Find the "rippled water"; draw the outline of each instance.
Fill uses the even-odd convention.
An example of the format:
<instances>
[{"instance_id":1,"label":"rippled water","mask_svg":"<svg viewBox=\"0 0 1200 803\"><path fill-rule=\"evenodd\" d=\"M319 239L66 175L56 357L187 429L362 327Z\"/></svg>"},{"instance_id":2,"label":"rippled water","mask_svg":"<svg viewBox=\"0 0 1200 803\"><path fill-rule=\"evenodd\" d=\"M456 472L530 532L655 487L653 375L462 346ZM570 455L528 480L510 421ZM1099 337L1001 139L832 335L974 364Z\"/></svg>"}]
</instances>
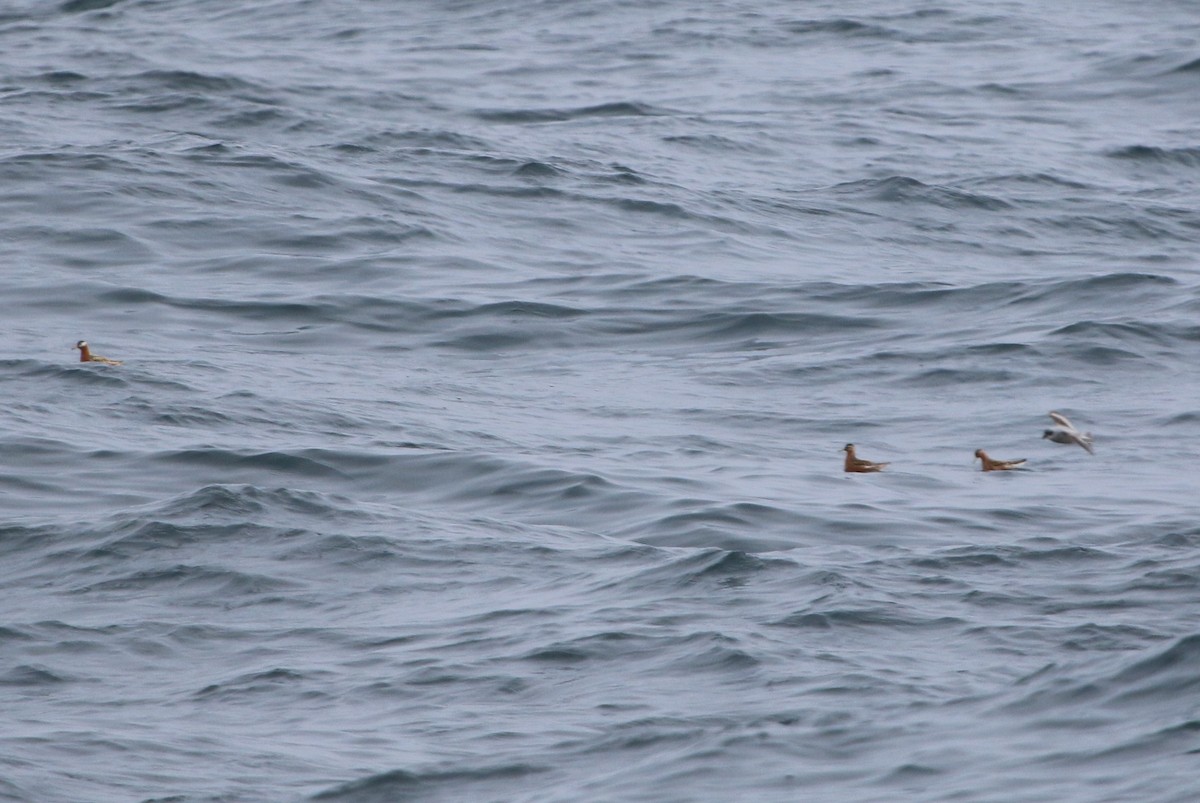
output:
<instances>
[{"instance_id":1,"label":"rippled water","mask_svg":"<svg viewBox=\"0 0 1200 803\"><path fill-rule=\"evenodd\" d=\"M1200 504L1194 470L1199 432L1200 28L1193 3L703 3L414 3L25 0L0 12L0 202L3 425L0 429L0 799L22 801L1057 801L1192 801L1199 798ZM1096 455L1040 439L1054 408L1096 435ZM891 466L873 476L842 473L843 444ZM981 473L974 449L1029 461L1022 472ZM80 338L124 366L81 364L70 346Z\"/></svg>"}]
</instances>

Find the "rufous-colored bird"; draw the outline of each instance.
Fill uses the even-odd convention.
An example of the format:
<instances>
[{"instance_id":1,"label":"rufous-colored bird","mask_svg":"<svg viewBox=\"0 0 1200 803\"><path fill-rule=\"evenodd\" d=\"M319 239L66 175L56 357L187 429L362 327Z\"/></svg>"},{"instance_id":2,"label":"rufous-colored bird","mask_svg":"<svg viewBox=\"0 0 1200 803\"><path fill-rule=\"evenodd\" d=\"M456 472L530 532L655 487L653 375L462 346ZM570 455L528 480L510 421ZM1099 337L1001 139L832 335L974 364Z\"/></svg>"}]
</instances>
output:
<instances>
[{"instance_id":1,"label":"rufous-colored bird","mask_svg":"<svg viewBox=\"0 0 1200 803\"><path fill-rule=\"evenodd\" d=\"M85 340L81 340L76 343L74 347L80 351L80 362L94 362L109 365L123 365L122 361L112 359L98 355L95 355L90 352L89 344Z\"/></svg>"},{"instance_id":2,"label":"rufous-colored bird","mask_svg":"<svg viewBox=\"0 0 1200 803\"><path fill-rule=\"evenodd\" d=\"M983 467L982 471L1003 471L1015 469L1025 463L1026 459L1010 460L994 460L982 449L977 449L974 453L975 457L982 460Z\"/></svg>"},{"instance_id":3,"label":"rufous-colored bird","mask_svg":"<svg viewBox=\"0 0 1200 803\"><path fill-rule=\"evenodd\" d=\"M880 471L890 463L877 463L860 458L856 456L854 444L848 442L843 449L846 453L844 468L844 472L855 473L871 473Z\"/></svg>"}]
</instances>

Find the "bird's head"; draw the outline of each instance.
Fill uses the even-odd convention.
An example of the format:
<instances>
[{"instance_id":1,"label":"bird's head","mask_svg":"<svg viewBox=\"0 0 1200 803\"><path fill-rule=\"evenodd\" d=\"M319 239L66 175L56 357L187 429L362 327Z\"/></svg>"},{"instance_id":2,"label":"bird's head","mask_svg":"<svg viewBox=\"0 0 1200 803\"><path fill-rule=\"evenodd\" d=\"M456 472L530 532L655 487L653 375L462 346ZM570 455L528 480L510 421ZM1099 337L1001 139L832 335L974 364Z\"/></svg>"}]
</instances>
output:
<instances>
[{"instance_id":1,"label":"bird's head","mask_svg":"<svg viewBox=\"0 0 1200 803\"><path fill-rule=\"evenodd\" d=\"M84 349L88 347L88 344L86 340L79 340L74 347L76 349Z\"/></svg>"}]
</instances>

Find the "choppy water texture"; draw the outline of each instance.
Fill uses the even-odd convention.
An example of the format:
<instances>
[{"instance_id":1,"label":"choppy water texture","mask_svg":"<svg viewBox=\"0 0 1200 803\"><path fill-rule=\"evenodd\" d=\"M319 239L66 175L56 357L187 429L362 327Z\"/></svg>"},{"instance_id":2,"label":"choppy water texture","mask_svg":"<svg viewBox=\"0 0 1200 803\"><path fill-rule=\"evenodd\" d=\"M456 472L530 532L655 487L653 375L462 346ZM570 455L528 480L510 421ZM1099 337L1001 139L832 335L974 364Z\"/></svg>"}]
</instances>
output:
<instances>
[{"instance_id":1,"label":"choppy water texture","mask_svg":"<svg viewBox=\"0 0 1200 803\"><path fill-rule=\"evenodd\" d=\"M19 801L972 801L1192 801L1200 799L1200 506L1195 467L1199 458L1200 25L1194 4L990 2L415 2L23 1L0 14L0 319L5 323L0 375L0 799ZM1055 408L1096 434L1096 456L1039 438ZM983 474L971 454L981 446L997 458L1028 458L1027 471ZM843 475L840 448L891 464L880 475ZM124 366L80 365L70 345L82 337Z\"/></svg>"}]
</instances>

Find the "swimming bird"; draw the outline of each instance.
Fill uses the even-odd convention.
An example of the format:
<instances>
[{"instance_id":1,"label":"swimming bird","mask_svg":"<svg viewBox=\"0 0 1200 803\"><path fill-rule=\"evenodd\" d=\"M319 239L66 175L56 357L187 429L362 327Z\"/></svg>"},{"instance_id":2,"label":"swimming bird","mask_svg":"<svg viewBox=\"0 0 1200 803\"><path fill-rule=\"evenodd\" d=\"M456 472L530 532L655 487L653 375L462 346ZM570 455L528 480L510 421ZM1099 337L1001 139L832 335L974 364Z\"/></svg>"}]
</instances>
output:
<instances>
[{"instance_id":1,"label":"swimming bird","mask_svg":"<svg viewBox=\"0 0 1200 803\"><path fill-rule=\"evenodd\" d=\"M115 360L98 355L93 355L90 351L89 344L84 340L79 340L73 348L80 349L80 362L96 362L108 365L123 365L122 361Z\"/></svg>"},{"instance_id":2,"label":"swimming bird","mask_svg":"<svg viewBox=\"0 0 1200 803\"><path fill-rule=\"evenodd\" d=\"M843 449L846 453L844 468L844 472L857 473L869 473L882 471L881 470L890 463L876 463L860 458L856 456L854 444L848 442Z\"/></svg>"},{"instance_id":3,"label":"swimming bird","mask_svg":"<svg viewBox=\"0 0 1200 803\"><path fill-rule=\"evenodd\" d=\"M1042 437L1056 443L1065 444L1076 444L1082 447L1090 454L1094 454L1092 446L1093 439L1090 433L1081 432L1075 428L1067 418L1060 413L1052 411L1048 414L1054 422L1059 425L1058 429L1045 429Z\"/></svg>"},{"instance_id":4,"label":"swimming bird","mask_svg":"<svg viewBox=\"0 0 1200 803\"><path fill-rule=\"evenodd\" d=\"M1001 471L1014 469L1025 463L1026 459L1010 460L994 460L982 449L977 449L974 454L976 458L981 459L983 466L982 470L986 472L991 471Z\"/></svg>"}]
</instances>

